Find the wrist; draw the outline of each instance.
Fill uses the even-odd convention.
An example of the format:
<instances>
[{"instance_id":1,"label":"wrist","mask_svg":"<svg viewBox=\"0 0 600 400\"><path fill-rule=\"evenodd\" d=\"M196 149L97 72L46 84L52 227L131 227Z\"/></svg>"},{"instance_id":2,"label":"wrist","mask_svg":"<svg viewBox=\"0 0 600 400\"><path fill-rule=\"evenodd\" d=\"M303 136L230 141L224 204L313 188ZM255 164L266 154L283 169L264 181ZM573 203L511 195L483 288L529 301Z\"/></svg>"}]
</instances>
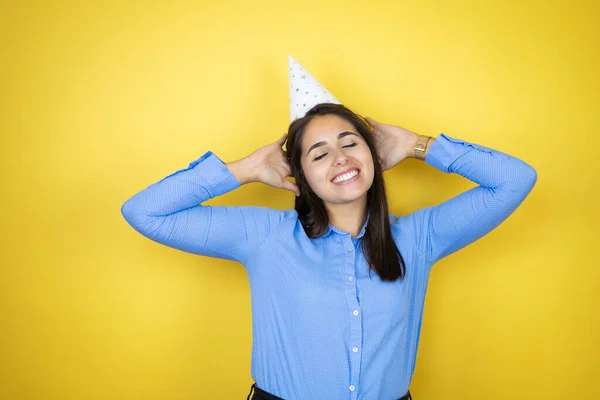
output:
<instances>
[{"instance_id":1,"label":"wrist","mask_svg":"<svg viewBox=\"0 0 600 400\"><path fill-rule=\"evenodd\" d=\"M255 172L256 168L255 163L247 157L242 159L232 162L225 164L226 166L239 182L242 185L248 183L257 181Z\"/></svg>"},{"instance_id":2,"label":"wrist","mask_svg":"<svg viewBox=\"0 0 600 400\"><path fill-rule=\"evenodd\" d=\"M407 158L416 158L414 149L416 146L419 139L420 135L413 133L411 136L410 140L408 142L408 147L406 151Z\"/></svg>"},{"instance_id":3,"label":"wrist","mask_svg":"<svg viewBox=\"0 0 600 400\"><path fill-rule=\"evenodd\" d=\"M413 142L411 143L411 147L412 157L421 160L425 160L425 159L432 144L435 139L433 137L425 135L417 135Z\"/></svg>"}]
</instances>

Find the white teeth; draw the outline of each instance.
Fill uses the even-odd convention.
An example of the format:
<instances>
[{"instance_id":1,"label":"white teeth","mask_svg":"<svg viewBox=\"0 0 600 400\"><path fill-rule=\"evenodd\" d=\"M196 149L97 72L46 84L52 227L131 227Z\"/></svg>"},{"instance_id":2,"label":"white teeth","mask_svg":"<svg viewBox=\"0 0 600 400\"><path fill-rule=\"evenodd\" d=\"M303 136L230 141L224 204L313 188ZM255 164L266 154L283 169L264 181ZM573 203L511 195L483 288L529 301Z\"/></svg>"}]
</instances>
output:
<instances>
[{"instance_id":1,"label":"white teeth","mask_svg":"<svg viewBox=\"0 0 600 400\"><path fill-rule=\"evenodd\" d=\"M335 183L339 183L347 180L357 175L358 174L358 170L354 170L350 172L342 175L336 178L331 182Z\"/></svg>"}]
</instances>

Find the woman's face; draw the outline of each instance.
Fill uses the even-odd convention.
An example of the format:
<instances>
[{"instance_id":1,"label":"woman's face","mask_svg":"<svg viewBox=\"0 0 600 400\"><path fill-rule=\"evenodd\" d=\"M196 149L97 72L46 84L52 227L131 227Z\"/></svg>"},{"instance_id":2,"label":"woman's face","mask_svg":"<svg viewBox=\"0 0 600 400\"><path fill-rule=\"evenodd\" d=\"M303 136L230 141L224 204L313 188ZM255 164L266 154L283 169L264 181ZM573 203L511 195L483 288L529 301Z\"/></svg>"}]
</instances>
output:
<instances>
[{"instance_id":1,"label":"woman's face","mask_svg":"<svg viewBox=\"0 0 600 400\"><path fill-rule=\"evenodd\" d=\"M301 163L305 177L313 192L326 203L347 203L352 202L366 195L373 182L374 174L373 158L366 142L350 122L334 114L327 114L315 117L306 125L302 141L302 148Z\"/></svg>"}]
</instances>

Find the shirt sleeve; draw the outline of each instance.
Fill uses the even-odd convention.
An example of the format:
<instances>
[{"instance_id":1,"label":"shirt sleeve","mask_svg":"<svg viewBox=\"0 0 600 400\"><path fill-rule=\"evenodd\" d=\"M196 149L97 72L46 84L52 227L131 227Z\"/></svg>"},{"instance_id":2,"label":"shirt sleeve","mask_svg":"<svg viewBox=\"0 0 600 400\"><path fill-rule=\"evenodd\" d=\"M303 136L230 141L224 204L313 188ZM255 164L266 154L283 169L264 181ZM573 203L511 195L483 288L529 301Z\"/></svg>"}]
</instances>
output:
<instances>
[{"instance_id":1,"label":"shirt sleeve","mask_svg":"<svg viewBox=\"0 0 600 400\"><path fill-rule=\"evenodd\" d=\"M292 210L279 210L261 207L247 206L202 206L202 202L228 192L241 186L239 182L222 161L212 152L208 151L198 159L190 163L187 168L181 169L152 184L129 198L121 207L121 212L126 221L137 231L153 241L190 253L242 262L267 238L269 234Z\"/></svg>"},{"instance_id":2,"label":"shirt sleeve","mask_svg":"<svg viewBox=\"0 0 600 400\"><path fill-rule=\"evenodd\" d=\"M421 209L409 215L409 223L418 248L428 256L430 265L468 245L491 231L510 216L529 194L537 181L537 171L522 160L496 150L450 137L442 133L436 139L427 154L425 162L446 173L456 173L478 184L478 186L464 192L438 205Z\"/></svg>"}]
</instances>

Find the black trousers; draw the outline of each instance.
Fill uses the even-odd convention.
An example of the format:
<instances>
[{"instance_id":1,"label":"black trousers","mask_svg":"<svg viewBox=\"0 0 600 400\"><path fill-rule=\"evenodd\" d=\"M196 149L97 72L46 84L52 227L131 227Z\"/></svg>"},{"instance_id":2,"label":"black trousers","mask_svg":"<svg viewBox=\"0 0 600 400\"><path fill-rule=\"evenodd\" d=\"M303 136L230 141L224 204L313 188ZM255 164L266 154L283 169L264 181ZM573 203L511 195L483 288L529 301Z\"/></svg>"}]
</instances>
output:
<instances>
[{"instance_id":1,"label":"black trousers","mask_svg":"<svg viewBox=\"0 0 600 400\"><path fill-rule=\"evenodd\" d=\"M271 394L261 389L256 386L256 382L251 385L250 393L248 395L247 400L285 400L272 394ZM409 390L405 395L396 400L412 400L411 394ZM254 396L250 397L254 388Z\"/></svg>"}]
</instances>

